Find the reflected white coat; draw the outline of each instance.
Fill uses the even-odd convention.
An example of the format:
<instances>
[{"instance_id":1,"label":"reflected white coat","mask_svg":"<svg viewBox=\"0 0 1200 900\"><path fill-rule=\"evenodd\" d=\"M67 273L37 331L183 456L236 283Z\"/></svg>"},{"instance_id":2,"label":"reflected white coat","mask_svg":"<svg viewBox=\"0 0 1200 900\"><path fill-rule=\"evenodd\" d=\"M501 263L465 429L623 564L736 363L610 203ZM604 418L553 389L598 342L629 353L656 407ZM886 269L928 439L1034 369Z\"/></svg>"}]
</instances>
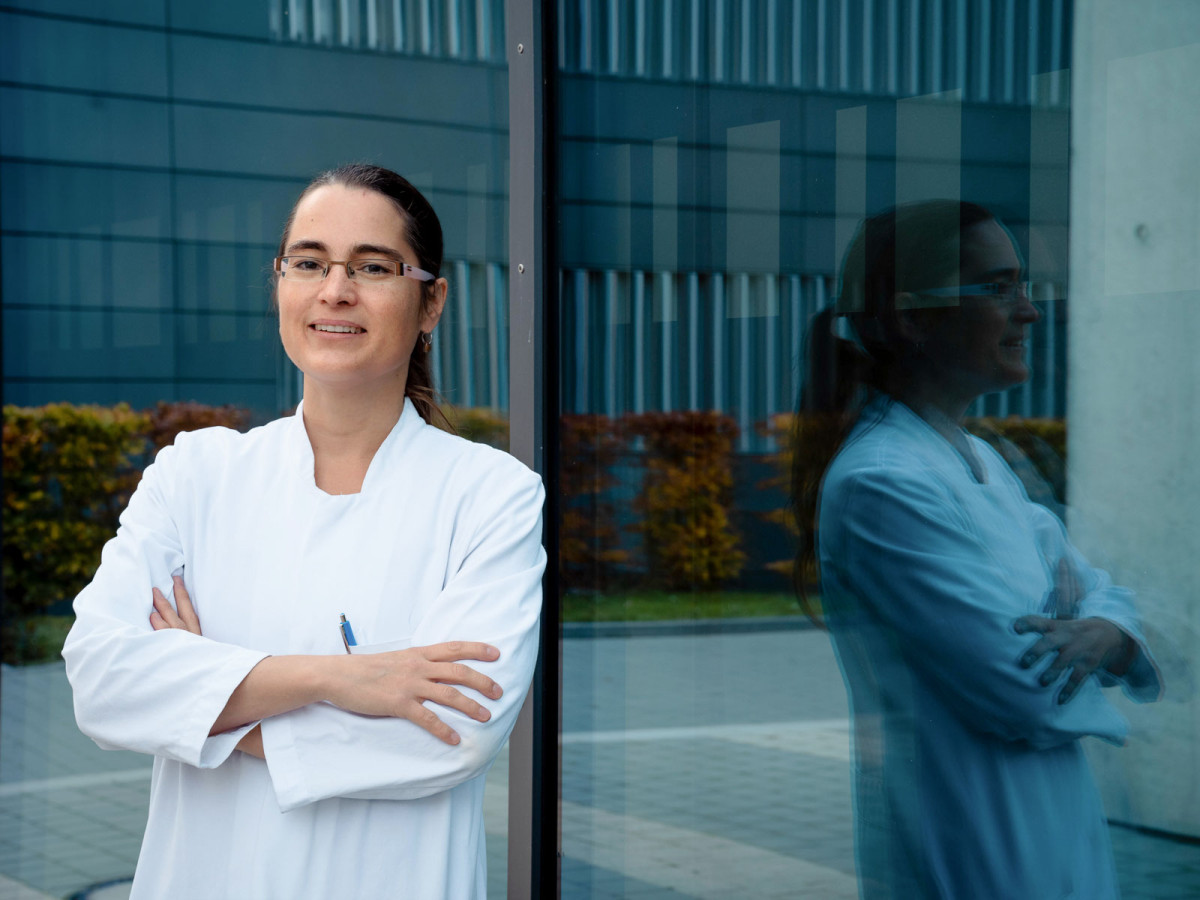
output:
<instances>
[{"instance_id":1,"label":"reflected white coat","mask_svg":"<svg viewBox=\"0 0 1200 900\"><path fill-rule=\"evenodd\" d=\"M1091 676L1065 706L1055 702L1060 685L1041 687L1036 680L1049 658L1030 671L1016 663L1038 636L1015 633L1014 619L1051 610L1058 560L1068 559L1086 591L1079 615L1105 617L1133 636L1141 648L1123 686L1137 700L1157 699L1160 679L1145 649L1131 595L1089 564L1070 543L1061 522L1043 507L1029 501L1013 472L984 441L969 439L986 472L985 484L975 478L963 456L925 421L899 402L876 401L865 413L824 477L819 522L822 597L854 714L856 845L862 894L868 898L1114 898L1117 890L1106 821L1080 739L1089 734L1117 744L1124 740L1128 725L1102 694L1100 676Z\"/></svg>"},{"instance_id":2,"label":"reflected white coat","mask_svg":"<svg viewBox=\"0 0 1200 900\"><path fill-rule=\"evenodd\" d=\"M149 821L134 882L133 898L327 898L332 897L483 898L486 888L482 803L485 774L512 729L535 664L545 554L540 544L543 491L539 478L507 454L445 434L423 422L409 402L396 426L376 453L359 494L332 497L317 488L302 412L243 434L219 427L182 435L147 469L92 582L75 601L77 620L64 650L79 726L101 746L151 753L155 758ZM445 744L406 720L363 717L322 702L262 721L266 763L233 750L246 728L211 738L207 733L235 687L265 655L345 653L337 624L342 613L351 621L362 653L455 640L487 641L502 651L495 663L470 662L506 689L500 702L475 695L494 715L484 725L447 708L431 706L463 738L457 747ZM181 571L200 619L203 638L178 630L153 631L148 623L152 585L171 598L171 575Z\"/></svg>"}]
</instances>

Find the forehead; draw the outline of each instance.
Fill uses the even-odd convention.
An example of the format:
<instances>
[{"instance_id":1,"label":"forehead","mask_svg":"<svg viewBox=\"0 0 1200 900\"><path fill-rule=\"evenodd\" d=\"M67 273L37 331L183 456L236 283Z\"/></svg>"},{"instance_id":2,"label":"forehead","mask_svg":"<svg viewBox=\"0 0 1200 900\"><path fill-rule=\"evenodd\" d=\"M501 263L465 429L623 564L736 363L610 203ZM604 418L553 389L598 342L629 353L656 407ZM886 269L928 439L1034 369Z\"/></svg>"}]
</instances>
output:
<instances>
[{"instance_id":1,"label":"forehead","mask_svg":"<svg viewBox=\"0 0 1200 900\"><path fill-rule=\"evenodd\" d=\"M310 241L322 243L332 252L339 247L351 247L361 244L371 244L407 250L406 231L401 215L390 199L374 191L337 185L323 185L310 192L298 203L287 238L288 245L298 241Z\"/></svg>"},{"instance_id":2,"label":"forehead","mask_svg":"<svg viewBox=\"0 0 1200 900\"><path fill-rule=\"evenodd\" d=\"M963 232L963 242L961 254L964 277L970 281L972 277L1013 271L1020 272L1024 265L1009 233L996 221L988 220L975 225Z\"/></svg>"}]
</instances>

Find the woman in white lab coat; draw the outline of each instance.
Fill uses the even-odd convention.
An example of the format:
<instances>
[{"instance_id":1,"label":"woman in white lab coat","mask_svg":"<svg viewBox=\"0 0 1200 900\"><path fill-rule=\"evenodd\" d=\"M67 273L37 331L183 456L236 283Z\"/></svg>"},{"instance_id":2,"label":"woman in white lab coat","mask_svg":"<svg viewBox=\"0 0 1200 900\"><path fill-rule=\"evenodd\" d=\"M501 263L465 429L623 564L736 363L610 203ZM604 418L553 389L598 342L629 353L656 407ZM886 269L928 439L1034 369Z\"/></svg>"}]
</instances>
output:
<instances>
[{"instance_id":1,"label":"woman in white lab coat","mask_svg":"<svg viewBox=\"0 0 1200 900\"><path fill-rule=\"evenodd\" d=\"M969 203L933 201L890 210L864 222L846 254L839 303L815 326L804 412L809 433L826 434L825 466L810 460L797 469L823 472L823 479L797 478L798 517L819 566L822 604L850 697L854 721L856 847L861 891L864 898L1115 898L1118 894L1105 818L1080 741L1087 734L1120 744L1128 725L1102 694L1101 686L1120 682L1135 700L1155 700L1161 689L1129 594L1075 551L1059 519L1030 499L1000 456L961 425L972 400L1026 381L1029 328L1040 317L1027 294L1024 268L1011 235L987 210ZM839 337L830 330L835 311L847 328ZM810 444L797 448L800 455L823 451Z\"/></svg>"},{"instance_id":2,"label":"woman in white lab coat","mask_svg":"<svg viewBox=\"0 0 1200 900\"><path fill-rule=\"evenodd\" d=\"M148 468L93 581L76 599L77 620L64 649L80 728L101 744L155 755L150 814L133 888L133 897L330 897L483 898L486 885L482 800L484 777L512 727L535 667L544 555L541 545L541 480L509 455L439 431L426 354L446 298L440 224L426 199L402 177L376 166L354 165L323 174L305 189L286 224L274 267L282 346L304 376L304 400L295 415L242 434L218 427L183 435Z\"/></svg>"}]
</instances>

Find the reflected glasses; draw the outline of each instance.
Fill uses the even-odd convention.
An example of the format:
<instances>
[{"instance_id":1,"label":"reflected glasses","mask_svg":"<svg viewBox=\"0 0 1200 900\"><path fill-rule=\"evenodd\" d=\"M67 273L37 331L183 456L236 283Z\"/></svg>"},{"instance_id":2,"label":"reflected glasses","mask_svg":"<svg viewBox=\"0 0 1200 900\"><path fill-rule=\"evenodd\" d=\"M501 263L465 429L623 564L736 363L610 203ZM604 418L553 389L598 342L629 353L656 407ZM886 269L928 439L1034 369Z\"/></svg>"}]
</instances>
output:
<instances>
[{"instance_id":1,"label":"reflected glasses","mask_svg":"<svg viewBox=\"0 0 1200 900\"><path fill-rule=\"evenodd\" d=\"M343 261L322 259L316 257L291 255L274 258L274 271L289 281L312 282L323 280L334 265L344 266L349 279L359 282L375 284L389 282L396 277L404 277L426 282L435 280L436 276L429 272L394 259L384 258L360 258Z\"/></svg>"},{"instance_id":2,"label":"reflected glasses","mask_svg":"<svg viewBox=\"0 0 1200 900\"><path fill-rule=\"evenodd\" d=\"M1015 304L1019 297L1030 299L1031 282L1027 280L1009 282L994 282L935 288L913 291L912 293L925 296L942 297L983 296L993 297L1008 304Z\"/></svg>"}]
</instances>

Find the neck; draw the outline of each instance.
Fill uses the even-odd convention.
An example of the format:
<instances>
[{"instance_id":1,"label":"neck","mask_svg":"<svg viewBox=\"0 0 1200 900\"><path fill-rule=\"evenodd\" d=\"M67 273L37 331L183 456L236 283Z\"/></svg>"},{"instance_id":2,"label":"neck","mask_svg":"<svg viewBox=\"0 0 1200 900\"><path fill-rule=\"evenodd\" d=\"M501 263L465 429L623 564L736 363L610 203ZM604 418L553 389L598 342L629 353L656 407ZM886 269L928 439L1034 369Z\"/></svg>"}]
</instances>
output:
<instances>
[{"instance_id":1,"label":"neck","mask_svg":"<svg viewBox=\"0 0 1200 900\"><path fill-rule=\"evenodd\" d=\"M400 391L366 392L359 388L343 390L313 382L305 378L303 421L314 454L314 476L318 487L330 494L358 493L373 457L401 416L405 401L402 384Z\"/></svg>"},{"instance_id":2,"label":"neck","mask_svg":"<svg viewBox=\"0 0 1200 900\"><path fill-rule=\"evenodd\" d=\"M898 399L907 405L937 430L949 439L961 426L967 409L974 398L959 396L941 386L925 380L916 379L897 395Z\"/></svg>"}]
</instances>

